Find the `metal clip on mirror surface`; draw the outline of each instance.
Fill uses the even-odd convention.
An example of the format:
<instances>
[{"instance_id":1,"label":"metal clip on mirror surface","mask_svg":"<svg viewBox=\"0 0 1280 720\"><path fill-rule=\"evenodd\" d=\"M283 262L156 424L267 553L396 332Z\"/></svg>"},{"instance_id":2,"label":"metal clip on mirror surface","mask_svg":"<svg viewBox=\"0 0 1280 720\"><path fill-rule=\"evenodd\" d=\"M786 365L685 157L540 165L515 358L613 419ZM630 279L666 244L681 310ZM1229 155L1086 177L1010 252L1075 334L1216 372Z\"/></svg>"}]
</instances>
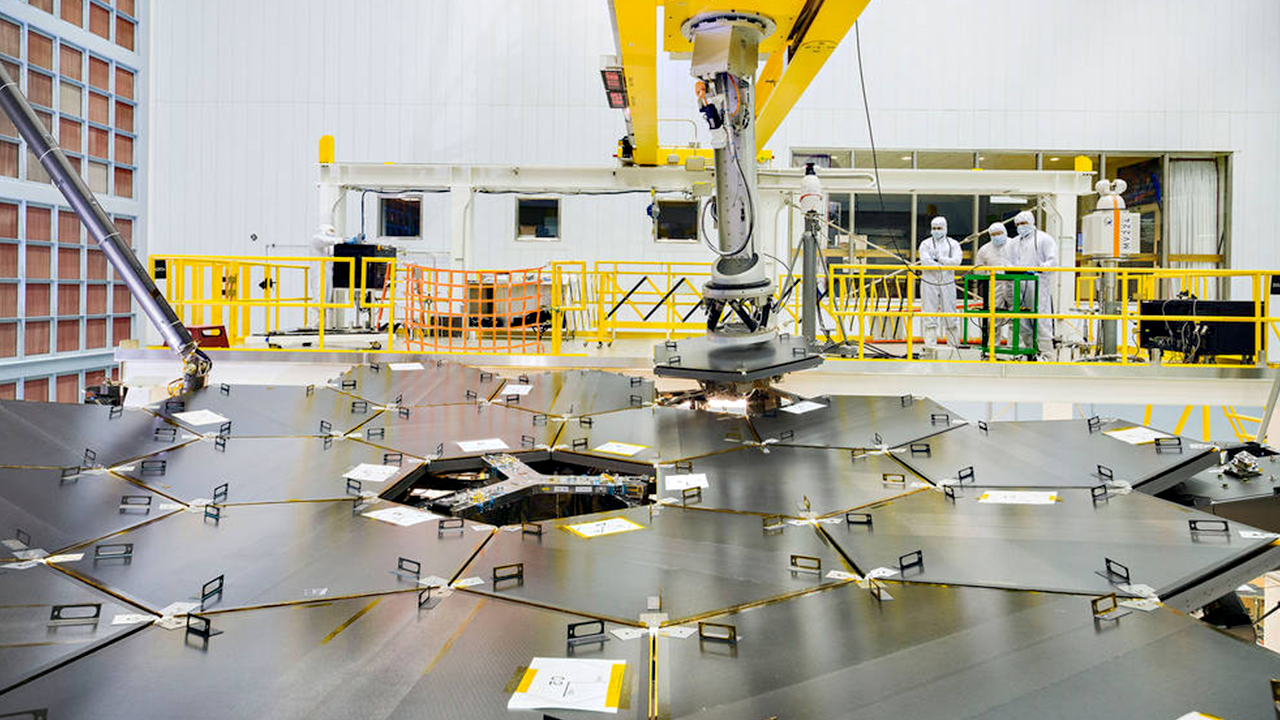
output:
<instances>
[{"instance_id":1,"label":"metal clip on mirror surface","mask_svg":"<svg viewBox=\"0 0 1280 720\"><path fill-rule=\"evenodd\" d=\"M701 621L698 624L698 636L700 641L704 641L721 642L731 644L736 644L737 640L736 626L727 624Z\"/></svg>"},{"instance_id":2,"label":"metal clip on mirror surface","mask_svg":"<svg viewBox=\"0 0 1280 720\"><path fill-rule=\"evenodd\" d=\"M523 582L524 576L524 568L522 562L518 562L495 566L492 570L492 581L495 586L501 582L516 581Z\"/></svg>"}]
</instances>

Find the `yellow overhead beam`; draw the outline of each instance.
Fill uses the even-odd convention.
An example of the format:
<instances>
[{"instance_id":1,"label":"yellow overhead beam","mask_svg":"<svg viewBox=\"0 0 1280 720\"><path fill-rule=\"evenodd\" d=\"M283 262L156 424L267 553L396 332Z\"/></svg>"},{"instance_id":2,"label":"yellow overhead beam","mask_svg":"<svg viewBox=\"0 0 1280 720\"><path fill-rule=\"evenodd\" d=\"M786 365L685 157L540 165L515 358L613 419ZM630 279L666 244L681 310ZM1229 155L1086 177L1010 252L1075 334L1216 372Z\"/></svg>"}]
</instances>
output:
<instances>
[{"instance_id":1,"label":"yellow overhead beam","mask_svg":"<svg viewBox=\"0 0 1280 720\"><path fill-rule=\"evenodd\" d=\"M658 136L656 83L657 15L658 0L612 0L615 33L626 82L629 105L629 122L635 145L633 152L634 163L641 165L654 165L658 163Z\"/></svg>"},{"instance_id":2,"label":"yellow overhead beam","mask_svg":"<svg viewBox=\"0 0 1280 720\"><path fill-rule=\"evenodd\" d=\"M758 109L766 103L780 79L784 65L784 51L778 51L771 54L762 69L757 76L754 101Z\"/></svg>"},{"instance_id":3,"label":"yellow overhead beam","mask_svg":"<svg viewBox=\"0 0 1280 720\"><path fill-rule=\"evenodd\" d=\"M785 70L765 99L757 101L757 121L755 135L758 149L763 148L865 8L870 0L824 0L803 36L797 41Z\"/></svg>"}]
</instances>

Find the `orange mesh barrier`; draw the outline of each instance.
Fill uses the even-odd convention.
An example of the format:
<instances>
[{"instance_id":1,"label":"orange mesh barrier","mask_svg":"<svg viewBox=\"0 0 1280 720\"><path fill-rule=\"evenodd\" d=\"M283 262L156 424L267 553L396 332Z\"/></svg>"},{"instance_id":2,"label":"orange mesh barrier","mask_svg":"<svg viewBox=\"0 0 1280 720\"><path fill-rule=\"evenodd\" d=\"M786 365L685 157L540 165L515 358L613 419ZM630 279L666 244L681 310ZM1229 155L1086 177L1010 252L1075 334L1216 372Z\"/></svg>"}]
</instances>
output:
<instances>
[{"instance_id":1,"label":"orange mesh barrier","mask_svg":"<svg viewBox=\"0 0 1280 720\"><path fill-rule=\"evenodd\" d=\"M407 345L410 350L449 352L494 352L514 354L538 354L544 352L543 344L550 325L550 286L540 268L509 270L463 270L407 265L405 269L404 319Z\"/></svg>"}]
</instances>

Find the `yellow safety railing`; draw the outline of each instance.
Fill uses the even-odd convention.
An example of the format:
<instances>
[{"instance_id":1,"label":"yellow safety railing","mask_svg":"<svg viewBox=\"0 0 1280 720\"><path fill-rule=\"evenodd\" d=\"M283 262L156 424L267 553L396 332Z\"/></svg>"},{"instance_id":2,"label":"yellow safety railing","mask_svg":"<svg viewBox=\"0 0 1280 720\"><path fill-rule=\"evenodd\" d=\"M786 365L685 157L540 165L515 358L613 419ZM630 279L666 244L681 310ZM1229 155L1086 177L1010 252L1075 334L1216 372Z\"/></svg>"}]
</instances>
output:
<instances>
[{"instance_id":1,"label":"yellow safety railing","mask_svg":"<svg viewBox=\"0 0 1280 720\"><path fill-rule=\"evenodd\" d=\"M1126 364L1149 362L1149 352L1139 346L1142 322L1243 323L1253 335L1251 352L1234 357L1216 357L1217 365L1254 366L1273 335L1280 340L1280 318L1269 316L1270 273L1244 270L1135 268L1124 267L1038 268L1040 283L1064 284L1075 291L1070 307L1000 312L990 304L993 287L960 299L952 310L925 312L921 306L921 271L953 270L958 278L976 271L970 266L947 268L858 263L829 265L820 280L819 339L844 344L856 359L914 359L923 341L920 333L923 318L953 319L974 351L953 357L938 353L937 361L1000 362L1010 359L997 350L1007 346L995 332L982 333L981 326L1054 321L1080 362ZM152 274L182 320L190 325L224 325L230 346L245 348L246 339L309 327L317 334L309 349L343 349L326 340L327 323L318 322L322 313L358 307L373 311L385 337L379 349L403 352L407 346L397 331L397 318L407 312L410 299L401 291L404 269L391 258L368 258L359 266L352 258L153 255ZM603 344L622 338L671 340L705 333L705 314L700 311L703 285L710 276L710 262L570 261L551 263L543 272L550 321L542 326L550 338L550 355L568 355L567 340ZM1172 298L1185 291L1203 299L1223 281L1248 287L1249 313L1242 316L1186 315L1141 316L1140 302ZM802 290L797 283L775 315L783 326L800 326ZM337 262L348 266L345 298L332 299L327 280ZM1104 322L1115 327L1115 356L1109 360L1096 358ZM524 348L465 347L457 351L469 354L537 354L541 345ZM1104 312L1101 284L1106 274L1114 275L1118 301L1111 312ZM368 287L371 262L387 263L386 282L379 288ZM1172 365L1187 363L1188 357L1166 350L1160 362ZM793 275L776 279L777 294L798 281ZM981 272L1020 273L1024 267L981 268Z\"/></svg>"},{"instance_id":2,"label":"yellow safety railing","mask_svg":"<svg viewBox=\"0 0 1280 720\"><path fill-rule=\"evenodd\" d=\"M1102 322L1116 322L1117 332L1116 364L1147 362L1149 353L1140 347L1139 333L1144 317L1140 313L1140 301L1175 298L1182 291L1203 298L1220 279L1245 279L1250 284L1250 315L1162 314L1153 322L1245 323L1251 326L1254 338L1250 354L1218 361L1219 365L1253 366L1248 357L1259 358L1265 351L1269 325L1280 338L1279 318L1269 316L1269 273L1237 270L1134 268L1034 268L1004 267L980 268L979 273L1037 274L1041 283L1052 283L1055 277L1075 277L1076 298L1071 308L1052 311L1033 311L1027 302L1020 312L998 312L990 300L995 288L988 284L986 298L961 298L956 310L928 312L916 308L918 278L914 274L921 271L953 270L958 277L976 270L969 266L941 267L915 267L849 264L830 266L826 280L836 296L848 299L834 313L850 326L850 343L856 345L859 359L877 359L866 352L868 342L904 342L908 359L919 342L911 328L926 318L953 319L963 324L984 320L989 328L1001 321L1013 321L1014 326L1031 320L1061 322L1069 334L1078 333L1077 346L1088 353L1096 349ZM1104 312L1096 287L1103 274L1115 274L1118 311ZM894 318L901 335L868 337L868 331L877 319ZM986 361L999 361L996 333L987 333ZM1181 353L1165 352L1162 362L1169 365L1184 364L1186 358ZM895 283L893 297L885 297L883 291L887 278L905 281L905 290ZM894 308L894 296L901 301Z\"/></svg>"},{"instance_id":3,"label":"yellow safety railing","mask_svg":"<svg viewBox=\"0 0 1280 720\"><path fill-rule=\"evenodd\" d=\"M325 342L327 323L320 320L330 311L361 308L378 314L380 326L385 312L387 349L393 347L397 307L398 270L395 258L365 257L355 272L357 258L321 257L264 257L153 255L148 258L151 275L182 321L189 326L219 325L225 328L229 346L238 349L273 349L244 345L250 336L268 336L288 330L314 327L318 341L307 350L333 350ZM330 297L332 270L334 265L345 265L347 281L345 299L340 301L323 300ZM369 288L369 270L373 263L386 263L385 284L378 288ZM370 291L383 297L373 301Z\"/></svg>"}]
</instances>

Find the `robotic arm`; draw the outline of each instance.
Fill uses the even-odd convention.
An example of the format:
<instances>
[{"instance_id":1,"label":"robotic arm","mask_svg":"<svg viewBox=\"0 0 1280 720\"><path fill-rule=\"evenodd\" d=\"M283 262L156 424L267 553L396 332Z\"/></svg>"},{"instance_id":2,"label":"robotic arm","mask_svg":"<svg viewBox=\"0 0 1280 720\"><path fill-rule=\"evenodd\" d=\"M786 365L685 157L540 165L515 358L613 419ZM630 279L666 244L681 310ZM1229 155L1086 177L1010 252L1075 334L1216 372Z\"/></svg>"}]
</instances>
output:
<instances>
[{"instance_id":1,"label":"robotic arm","mask_svg":"<svg viewBox=\"0 0 1280 720\"><path fill-rule=\"evenodd\" d=\"M708 246L718 257L712 268L712 278L704 285L704 302L707 315L707 338L715 344L746 345L768 341L777 334L770 324L773 307L773 284L757 251L757 190L753 77L757 71L759 42L774 31L774 22L761 16L736 12L717 12L696 16L685 23L681 31L694 42L691 75L699 80L695 86L701 112L711 131L711 142L714 152L716 192L714 206L717 229L716 243L704 237ZM711 206L704 207L704 216Z\"/></svg>"}]
</instances>

